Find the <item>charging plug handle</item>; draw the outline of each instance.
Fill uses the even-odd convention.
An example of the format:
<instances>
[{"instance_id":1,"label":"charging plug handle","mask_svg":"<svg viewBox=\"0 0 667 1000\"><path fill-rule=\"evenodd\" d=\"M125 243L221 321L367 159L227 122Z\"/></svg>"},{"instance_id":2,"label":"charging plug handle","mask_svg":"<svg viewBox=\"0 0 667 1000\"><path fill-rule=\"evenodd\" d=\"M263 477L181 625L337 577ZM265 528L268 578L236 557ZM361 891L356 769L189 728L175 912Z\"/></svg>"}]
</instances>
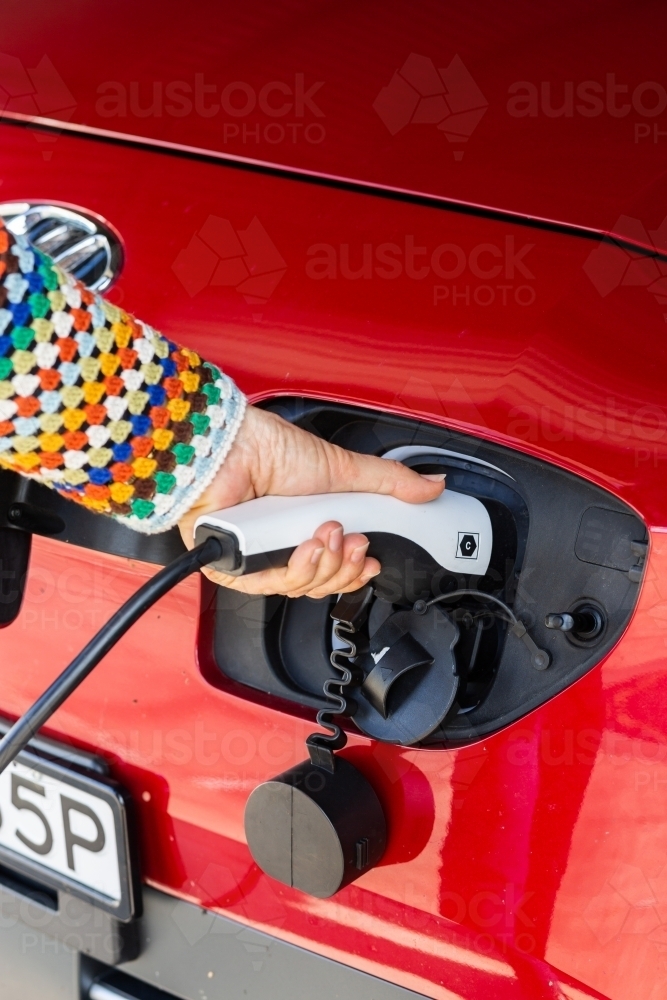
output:
<instances>
[{"instance_id":1,"label":"charging plug handle","mask_svg":"<svg viewBox=\"0 0 667 1000\"><path fill-rule=\"evenodd\" d=\"M488 569L493 547L492 524L486 508L475 497L449 489L437 498L424 504L410 504L388 495L364 493L337 493L287 497L281 496L265 496L200 516L195 525L195 539L198 544L209 534L215 533L224 540L225 552L213 568L232 575L249 574L271 566L285 567L294 549L311 536L320 525L330 520L340 521L348 532L393 534L408 539L430 554L436 563L451 572L482 577Z\"/></svg>"}]
</instances>

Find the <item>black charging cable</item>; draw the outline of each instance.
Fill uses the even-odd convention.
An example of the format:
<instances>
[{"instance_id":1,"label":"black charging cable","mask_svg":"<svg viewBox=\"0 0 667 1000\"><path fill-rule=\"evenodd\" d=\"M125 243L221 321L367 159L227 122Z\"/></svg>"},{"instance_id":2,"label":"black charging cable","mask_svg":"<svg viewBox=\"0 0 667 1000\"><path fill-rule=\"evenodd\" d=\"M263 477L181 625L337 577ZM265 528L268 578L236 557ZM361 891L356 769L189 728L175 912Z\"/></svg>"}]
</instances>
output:
<instances>
[{"instance_id":1,"label":"black charging cable","mask_svg":"<svg viewBox=\"0 0 667 1000\"><path fill-rule=\"evenodd\" d=\"M223 554L223 545L212 535L202 543L179 557L159 572L135 592L102 627L84 648L37 700L11 728L0 741L0 774L4 771L38 731L91 672L100 661L140 617L163 596L184 579L204 566L221 558Z\"/></svg>"},{"instance_id":2,"label":"black charging cable","mask_svg":"<svg viewBox=\"0 0 667 1000\"><path fill-rule=\"evenodd\" d=\"M464 596L469 596L484 601L489 601L502 608L508 617L504 618L496 612L490 612L508 622L511 632L522 641L529 651L533 668L539 671L547 669L551 661L551 657L548 651L538 647L528 632L525 624L517 617L509 606L497 597L478 590L464 588L434 598L428 601L418 600L413 607L413 611L418 614L425 614L430 606L437 603Z\"/></svg>"}]
</instances>

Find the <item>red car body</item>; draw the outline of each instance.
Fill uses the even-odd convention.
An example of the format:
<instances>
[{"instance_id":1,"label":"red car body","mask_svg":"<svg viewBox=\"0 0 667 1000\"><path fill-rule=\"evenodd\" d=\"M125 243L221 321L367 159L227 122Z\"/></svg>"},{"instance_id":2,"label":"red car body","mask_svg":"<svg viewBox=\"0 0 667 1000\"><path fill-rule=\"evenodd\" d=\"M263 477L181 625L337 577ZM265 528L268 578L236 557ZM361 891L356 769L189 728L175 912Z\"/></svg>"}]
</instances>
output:
<instances>
[{"instance_id":1,"label":"red car body","mask_svg":"<svg viewBox=\"0 0 667 1000\"><path fill-rule=\"evenodd\" d=\"M253 864L242 831L244 802L255 785L302 759L313 717L299 717L212 683L208 588L192 577L151 609L50 722L49 736L103 754L137 805L144 880L151 886L418 993L437 998L591 997L659 999L664 988L667 941L667 684L663 675L667 637L667 421L665 374L667 95L663 53L665 11L659 4L409 5L254 4L248 11L204 3L174 12L122 2L105 12L78 4L65 11L40 3L5 11L3 51L32 74L8 87L1 123L2 201L36 200L86 208L108 220L121 236L127 260L110 298L227 370L254 402L292 395L349 404L449 427L548 462L602 487L636 511L649 530L649 556L637 605L623 637L595 668L550 701L488 738L458 749L407 749L349 735L359 765L373 781L389 818L390 846L381 864L329 900L317 900L270 880ZM19 619L2 633L2 712L17 717L154 567L44 539L35 539L27 595ZM211 218L228 220L237 233L259 220L258 254L232 284L212 280L220 258L204 236ZM449 105L433 82L428 64L450 70Z\"/></svg>"}]
</instances>

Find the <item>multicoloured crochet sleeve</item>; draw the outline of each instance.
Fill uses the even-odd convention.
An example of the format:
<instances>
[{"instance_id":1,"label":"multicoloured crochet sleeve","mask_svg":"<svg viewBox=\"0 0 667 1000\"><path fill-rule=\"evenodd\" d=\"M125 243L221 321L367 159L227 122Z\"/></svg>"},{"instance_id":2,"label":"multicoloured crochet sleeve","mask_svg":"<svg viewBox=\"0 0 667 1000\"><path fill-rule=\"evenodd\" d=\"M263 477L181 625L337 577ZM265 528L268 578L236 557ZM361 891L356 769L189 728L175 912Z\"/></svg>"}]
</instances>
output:
<instances>
[{"instance_id":1,"label":"multicoloured crochet sleeve","mask_svg":"<svg viewBox=\"0 0 667 1000\"><path fill-rule=\"evenodd\" d=\"M86 288L20 237L11 235L0 222L0 465L37 479L92 510L111 515L139 532L156 533L172 527L209 485L231 447L245 411L245 399L231 379L189 349L182 348Z\"/></svg>"}]
</instances>

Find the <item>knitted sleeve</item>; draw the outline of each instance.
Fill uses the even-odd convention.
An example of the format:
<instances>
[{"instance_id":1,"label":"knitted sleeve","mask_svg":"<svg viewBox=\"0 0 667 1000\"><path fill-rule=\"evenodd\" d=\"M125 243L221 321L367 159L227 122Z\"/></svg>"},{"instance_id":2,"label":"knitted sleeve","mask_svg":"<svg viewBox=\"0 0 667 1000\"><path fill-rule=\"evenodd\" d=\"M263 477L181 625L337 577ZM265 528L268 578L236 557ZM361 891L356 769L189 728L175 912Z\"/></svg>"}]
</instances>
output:
<instances>
[{"instance_id":1,"label":"knitted sleeve","mask_svg":"<svg viewBox=\"0 0 667 1000\"><path fill-rule=\"evenodd\" d=\"M243 418L246 400L232 380L191 350L177 346L151 328L89 290L19 236L13 236L0 222L0 465L40 481L93 511L109 514L139 532L154 533L172 528L211 482L230 449Z\"/></svg>"}]
</instances>

